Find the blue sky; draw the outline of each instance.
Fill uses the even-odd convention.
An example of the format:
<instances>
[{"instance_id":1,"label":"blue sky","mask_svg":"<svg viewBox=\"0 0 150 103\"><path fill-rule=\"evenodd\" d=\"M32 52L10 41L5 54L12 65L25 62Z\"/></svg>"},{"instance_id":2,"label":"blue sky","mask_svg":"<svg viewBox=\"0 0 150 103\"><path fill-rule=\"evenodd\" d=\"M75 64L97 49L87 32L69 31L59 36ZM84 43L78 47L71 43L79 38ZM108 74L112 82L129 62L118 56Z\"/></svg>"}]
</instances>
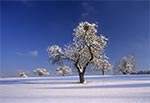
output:
<instances>
[{"instance_id":1,"label":"blue sky","mask_svg":"<svg viewBox=\"0 0 150 103\"><path fill-rule=\"evenodd\" d=\"M48 46L56 44L62 47L66 44L72 41L73 35L73 29L82 21L87 21L91 23L97 23L99 27L97 32L104 35L109 38L108 45L106 49L106 54L110 57L109 60L112 64L123 56L127 56L131 53L135 53L137 64L137 70L150 69L150 46L149 15L149 4L148 0L146 1L96 1L92 2L88 1L61 1L63 2L57 1L24 0L6 1L1 0L1 27L0 31L1 37L1 65L0 63L1 76L17 76L19 72L24 71L31 73L35 68L42 67L47 69L52 72L56 66L52 66L48 59L46 50Z\"/></svg>"}]
</instances>

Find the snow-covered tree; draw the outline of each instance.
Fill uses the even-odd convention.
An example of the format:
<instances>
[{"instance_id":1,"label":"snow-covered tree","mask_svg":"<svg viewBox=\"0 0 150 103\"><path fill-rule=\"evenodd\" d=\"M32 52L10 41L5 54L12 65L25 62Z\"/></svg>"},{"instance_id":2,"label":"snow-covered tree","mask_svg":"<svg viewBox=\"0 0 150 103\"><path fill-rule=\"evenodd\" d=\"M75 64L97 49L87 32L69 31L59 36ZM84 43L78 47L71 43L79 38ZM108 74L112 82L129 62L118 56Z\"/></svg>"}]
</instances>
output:
<instances>
[{"instance_id":1,"label":"snow-covered tree","mask_svg":"<svg viewBox=\"0 0 150 103\"><path fill-rule=\"evenodd\" d=\"M105 59L105 60L102 61L97 63L94 67L93 70L97 70L95 71L100 70L102 73L103 76L107 70L108 71L112 69L112 65L108 62L109 61Z\"/></svg>"},{"instance_id":2,"label":"snow-covered tree","mask_svg":"<svg viewBox=\"0 0 150 103\"><path fill-rule=\"evenodd\" d=\"M65 74L69 74L73 71L67 66L61 66L57 68L56 71L57 74L61 74L63 76L67 75Z\"/></svg>"},{"instance_id":3,"label":"snow-covered tree","mask_svg":"<svg viewBox=\"0 0 150 103\"><path fill-rule=\"evenodd\" d=\"M104 60L104 62L102 64L102 69L101 67L102 74L103 76L105 72L111 70L112 69L112 65L106 60Z\"/></svg>"},{"instance_id":4,"label":"snow-covered tree","mask_svg":"<svg viewBox=\"0 0 150 103\"><path fill-rule=\"evenodd\" d=\"M38 69L34 70L34 74L37 74L39 76L48 76L49 74L49 73L46 69L42 68L36 68Z\"/></svg>"},{"instance_id":5,"label":"snow-covered tree","mask_svg":"<svg viewBox=\"0 0 150 103\"><path fill-rule=\"evenodd\" d=\"M87 68L91 68L91 66L99 65L101 67L103 66L101 65L104 60L108 60L104 58L104 50L106 46L107 42L108 39L105 36L101 35L97 35L97 25L93 23L91 24L87 22L81 22L74 30L74 35L73 42L70 44L66 45L63 51L62 50L59 46L56 45L48 47L48 51L49 59L53 62L51 63L58 64L62 64L64 60L69 61L77 70L79 74L80 83L84 83L84 75L87 69Z\"/></svg>"},{"instance_id":6,"label":"snow-covered tree","mask_svg":"<svg viewBox=\"0 0 150 103\"><path fill-rule=\"evenodd\" d=\"M114 72L116 73L129 74L133 73L135 68L135 56L132 54L127 57L124 57L120 60L115 63L114 68Z\"/></svg>"},{"instance_id":7,"label":"snow-covered tree","mask_svg":"<svg viewBox=\"0 0 150 103\"><path fill-rule=\"evenodd\" d=\"M20 77L28 77L26 73L25 72L21 72L20 75Z\"/></svg>"}]
</instances>

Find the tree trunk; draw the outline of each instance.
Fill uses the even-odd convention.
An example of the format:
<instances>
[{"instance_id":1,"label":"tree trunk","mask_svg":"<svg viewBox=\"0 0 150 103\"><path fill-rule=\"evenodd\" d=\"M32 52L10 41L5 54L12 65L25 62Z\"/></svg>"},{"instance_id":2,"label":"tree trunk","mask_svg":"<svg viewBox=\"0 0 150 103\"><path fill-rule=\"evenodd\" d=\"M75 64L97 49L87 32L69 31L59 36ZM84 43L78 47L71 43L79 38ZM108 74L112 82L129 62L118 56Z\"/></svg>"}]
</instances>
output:
<instances>
[{"instance_id":1,"label":"tree trunk","mask_svg":"<svg viewBox=\"0 0 150 103\"><path fill-rule=\"evenodd\" d=\"M102 75L104 75L105 71L103 69L102 71Z\"/></svg>"},{"instance_id":2,"label":"tree trunk","mask_svg":"<svg viewBox=\"0 0 150 103\"><path fill-rule=\"evenodd\" d=\"M85 79L84 81L84 73L79 73L79 75L80 83L84 83Z\"/></svg>"}]
</instances>

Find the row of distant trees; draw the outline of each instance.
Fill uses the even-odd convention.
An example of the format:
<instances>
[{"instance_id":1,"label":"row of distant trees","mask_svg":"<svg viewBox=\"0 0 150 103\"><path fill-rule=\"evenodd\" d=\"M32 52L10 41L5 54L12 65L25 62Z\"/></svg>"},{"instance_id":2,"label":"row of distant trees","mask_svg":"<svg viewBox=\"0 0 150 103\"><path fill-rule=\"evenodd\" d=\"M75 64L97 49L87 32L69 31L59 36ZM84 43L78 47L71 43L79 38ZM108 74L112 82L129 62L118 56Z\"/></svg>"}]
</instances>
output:
<instances>
[{"instance_id":1,"label":"row of distant trees","mask_svg":"<svg viewBox=\"0 0 150 103\"><path fill-rule=\"evenodd\" d=\"M33 71L33 72L35 75L42 76L48 76L49 74L49 73L46 69L42 68L38 68ZM27 73L25 72L21 72L20 75L20 77L28 77Z\"/></svg>"},{"instance_id":2,"label":"row of distant trees","mask_svg":"<svg viewBox=\"0 0 150 103\"><path fill-rule=\"evenodd\" d=\"M117 75L120 74L125 74L123 75L130 74L150 74L150 70L136 71L135 68L135 58L134 60L132 56L134 56L132 55L131 55L127 58L132 61L129 62L129 60L127 63L127 60L123 60L126 58L124 57L118 62L116 62L115 66L113 68L113 74ZM62 66L64 67L58 67L56 70L56 74L58 74L64 76L68 74L72 74L72 70L67 66ZM40 76L48 76L50 74L46 69L42 68L38 68L32 72L35 73L33 74ZM21 72L20 75L20 77L28 77L27 73L23 72ZM103 76L104 74L104 72L107 70L112 70L110 69L105 69L105 71L104 70L104 69L101 70ZM128 63L130 63L134 65L132 66L129 67L128 65L129 65ZM93 72L93 70L97 71L98 70L92 69ZM132 60L131 58L132 57Z\"/></svg>"},{"instance_id":3,"label":"row of distant trees","mask_svg":"<svg viewBox=\"0 0 150 103\"><path fill-rule=\"evenodd\" d=\"M67 74L71 74L72 73L71 69L67 66L62 66L64 67L58 67L56 70L56 74L61 74L59 75L65 76ZM42 76L48 76L50 74L46 69L42 68L38 68L33 71L33 72L35 75ZM28 77L27 73L25 72L21 72L20 75L20 77Z\"/></svg>"}]
</instances>

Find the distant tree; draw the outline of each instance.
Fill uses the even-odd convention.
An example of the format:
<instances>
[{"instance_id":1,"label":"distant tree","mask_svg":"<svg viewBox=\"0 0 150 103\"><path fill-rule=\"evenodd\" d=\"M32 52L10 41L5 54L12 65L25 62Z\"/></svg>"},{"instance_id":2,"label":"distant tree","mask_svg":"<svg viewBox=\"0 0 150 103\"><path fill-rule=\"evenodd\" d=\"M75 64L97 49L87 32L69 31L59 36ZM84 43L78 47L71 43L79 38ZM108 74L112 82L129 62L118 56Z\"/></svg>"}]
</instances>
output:
<instances>
[{"instance_id":1,"label":"distant tree","mask_svg":"<svg viewBox=\"0 0 150 103\"><path fill-rule=\"evenodd\" d=\"M52 62L54 64L58 64L60 65L64 63L64 61L68 61L77 69L79 76L80 83L84 83L85 82L84 75L88 67L89 68L92 66L98 65L101 67L103 65L100 65L105 59L106 61L108 60L104 58L104 50L106 46L107 42L108 39L102 35L97 35L97 25L93 23L94 24L91 24L87 22L81 22L74 30L75 33L74 34L73 43L66 45L63 51L62 50L59 46L56 45L48 47L48 52L49 58Z\"/></svg>"},{"instance_id":2,"label":"distant tree","mask_svg":"<svg viewBox=\"0 0 150 103\"><path fill-rule=\"evenodd\" d=\"M134 54L129 55L128 57L124 57L120 60L115 63L114 68L114 72L117 73L121 73L125 75L126 74L132 74L134 72L135 66L135 58Z\"/></svg>"},{"instance_id":3,"label":"distant tree","mask_svg":"<svg viewBox=\"0 0 150 103\"><path fill-rule=\"evenodd\" d=\"M102 75L105 75L105 72L111 70L112 69L112 65L106 60L103 60L103 61L96 63L98 64L94 66L93 70L97 70L95 71L100 70L102 73ZM107 58L107 57L106 56L106 58Z\"/></svg>"},{"instance_id":4,"label":"distant tree","mask_svg":"<svg viewBox=\"0 0 150 103\"><path fill-rule=\"evenodd\" d=\"M38 69L34 70L34 74L37 74L39 76L48 76L49 74L49 73L46 69L42 68L36 68Z\"/></svg>"},{"instance_id":5,"label":"distant tree","mask_svg":"<svg viewBox=\"0 0 150 103\"><path fill-rule=\"evenodd\" d=\"M28 77L26 73L25 72L21 72L20 75L20 77Z\"/></svg>"},{"instance_id":6,"label":"distant tree","mask_svg":"<svg viewBox=\"0 0 150 103\"><path fill-rule=\"evenodd\" d=\"M67 74L71 74L72 70L67 66L61 66L57 68L56 71L57 74L62 74L60 75L65 76Z\"/></svg>"},{"instance_id":7,"label":"distant tree","mask_svg":"<svg viewBox=\"0 0 150 103\"><path fill-rule=\"evenodd\" d=\"M108 71L112 69L112 67L110 63L108 61L104 60L103 64L102 62L101 72L102 70L102 75L106 74L105 73L105 71Z\"/></svg>"}]
</instances>

